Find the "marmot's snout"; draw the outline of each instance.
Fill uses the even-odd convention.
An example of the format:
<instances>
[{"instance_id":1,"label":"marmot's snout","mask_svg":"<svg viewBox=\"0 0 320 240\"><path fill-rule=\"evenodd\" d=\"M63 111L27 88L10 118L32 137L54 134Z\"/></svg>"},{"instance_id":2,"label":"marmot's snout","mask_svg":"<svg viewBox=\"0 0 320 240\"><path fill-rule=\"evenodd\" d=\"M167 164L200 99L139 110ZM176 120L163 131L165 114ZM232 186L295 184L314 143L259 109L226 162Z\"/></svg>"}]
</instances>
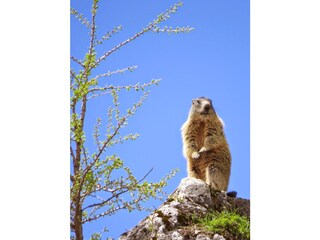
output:
<instances>
[{"instance_id":1,"label":"marmot's snout","mask_svg":"<svg viewBox=\"0 0 320 240\"><path fill-rule=\"evenodd\" d=\"M204 111L207 112L209 111L211 107L209 106L211 105L207 104L204 106Z\"/></svg>"},{"instance_id":2,"label":"marmot's snout","mask_svg":"<svg viewBox=\"0 0 320 240\"><path fill-rule=\"evenodd\" d=\"M209 114L211 108L210 104L206 104L202 107L201 112L201 114L205 115Z\"/></svg>"}]
</instances>

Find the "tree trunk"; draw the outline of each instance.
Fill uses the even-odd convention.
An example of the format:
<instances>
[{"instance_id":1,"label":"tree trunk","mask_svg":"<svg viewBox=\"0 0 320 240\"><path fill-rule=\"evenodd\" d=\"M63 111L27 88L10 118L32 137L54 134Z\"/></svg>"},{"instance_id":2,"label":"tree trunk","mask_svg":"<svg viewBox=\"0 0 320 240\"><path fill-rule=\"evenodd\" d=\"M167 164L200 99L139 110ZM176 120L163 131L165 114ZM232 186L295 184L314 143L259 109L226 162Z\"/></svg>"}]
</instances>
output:
<instances>
[{"instance_id":1,"label":"tree trunk","mask_svg":"<svg viewBox=\"0 0 320 240\"><path fill-rule=\"evenodd\" d=\"M80 208L78 206L75 213L74 226L75 224L75 230L76 240L83 240L83 236L82 219L82 212Z\"/></svg>"}]
</instances>

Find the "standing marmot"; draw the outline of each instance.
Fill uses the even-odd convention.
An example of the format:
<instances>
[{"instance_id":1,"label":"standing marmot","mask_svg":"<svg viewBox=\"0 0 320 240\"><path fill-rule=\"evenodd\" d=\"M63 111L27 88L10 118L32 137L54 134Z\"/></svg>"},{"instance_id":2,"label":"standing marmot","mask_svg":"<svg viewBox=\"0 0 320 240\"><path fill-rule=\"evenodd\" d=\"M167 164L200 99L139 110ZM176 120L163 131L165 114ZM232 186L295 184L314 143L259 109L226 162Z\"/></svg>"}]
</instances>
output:
<instances>
[{"instance_id":1,"label":"standing marmot","mask_svg":"<svg viewBox=\"0 0 320 240\"><path fill-rule=\"evenodd\" d=\"M203 97L192 100L192 104L187 121L183 125L181 129L183 142L183 154L187 160L187 164L188 176L201 179L211 186L213 189L226 191L228 187L231 163L231 156L228 144L225 137L223 129L223 122L216 113L212 105L212 101L210 99Z\"/></svg>"}]
</instances>

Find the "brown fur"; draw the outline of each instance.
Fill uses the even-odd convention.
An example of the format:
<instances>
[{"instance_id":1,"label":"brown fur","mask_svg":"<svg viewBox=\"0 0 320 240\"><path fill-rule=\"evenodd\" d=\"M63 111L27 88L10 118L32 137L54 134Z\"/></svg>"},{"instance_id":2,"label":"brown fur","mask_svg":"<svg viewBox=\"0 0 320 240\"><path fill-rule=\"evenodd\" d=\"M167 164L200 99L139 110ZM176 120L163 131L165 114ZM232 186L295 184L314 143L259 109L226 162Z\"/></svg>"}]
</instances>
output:
<instances>
[{"instance_id":1,"label":"brown fur","mask_svg":"<svg viewBox=\"0 0 320 240\"><path fill-rule=\"evenodd\" d=\"M231 163L231 156L229 148L223 129L223 123L214 110L211 100L207 98L202 97L193 100L188 119L183 125L181 129L183 142L183 153L187 161L187 166L188 176L201 179L211 186L215 190L226 191L228 187Z\"/></svg>"}]
</instances>

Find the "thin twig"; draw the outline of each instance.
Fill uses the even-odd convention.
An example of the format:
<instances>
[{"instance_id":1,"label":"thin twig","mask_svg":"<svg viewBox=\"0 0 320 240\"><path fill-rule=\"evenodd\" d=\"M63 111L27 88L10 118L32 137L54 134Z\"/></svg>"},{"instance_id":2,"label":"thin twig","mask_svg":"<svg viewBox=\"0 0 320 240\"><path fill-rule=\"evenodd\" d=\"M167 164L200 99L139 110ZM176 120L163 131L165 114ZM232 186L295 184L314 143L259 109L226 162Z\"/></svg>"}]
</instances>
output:
<instances>
[{"instance_id":1,"label":"thin twig","mask_svg":"<svg viewBox=\"0 0 320 240\"><path fill-rule=\"evenodd\" d=\"M102 36L100 40L96 40L94 44L94 45L101 44L102 44L103 41L106 40L110 39L112 35L115 35L113 34L117 33L122 30L122 25L117 26L119 27L115 27L110 31L106 33L106 34Z\"/></svg>"},{"instance_id":2,"label":"thin twig","mask_svg":"<svg viewBox=\"0 0 320 240\"><path fill-rule=\"evenodd\" d=\"M135 39L139 37L143 34L149 31L159 24L161 22L167 20L170 16L170 14L175 12L177 8L178 7L182 5L181 1L180 3L176 4L168 10L167 10L165 14L163 14L159 15L158 19L154 20L153 23L151 23L145 28L140 31L133 36L124 41L113 48L100 57L91 68L91 69L95 67L103 60L111 54L122 47Z\"/></svg>"},{"instance_id":3,"label":"thin twig","mask_svg":"<svg viewBox=\"0 0 320 240\"><path fill-rule=\"evenodd\" d=\"M149 28L144 29L137 33L133 36L121 43L116 46L109 51L104 54L104 55L100 57L92 67L92 68L96 67L99 63L111 54L128 43L132 41L140 36L146 32L151 30L154 26L156 26L157 25L153 24L148 27Z\"/></svg>"},{"instance_id":4,"label":"thin twig","mask_svg":"<svg viewBox=\"0 0 320 240\"><path fill-rule=\"evenodd\" d=\"M119 69L114 71L109 71L106 73L95 76L93 79L97 79L103 77L108 77L114 74L121 73L122 73L129 70L130 72L134 71L137 67L138 66L131 66L133 67L128 67L123 69Z\"/></svg>"},{"instance_id":5,"label":"thin twig","mask_svg":"<svg viewBox=\"0 0 320 240\"><path fill-rule=\"evenodd\" d=\"M83 210L94 207L99 206L101 206L105 204L110 201L110 200L119 196L122 194L123 194L129 191L130 189L128 188L116 194L111 196L111 197L106 200L102 202L89 205L83 209ZM141 183L151 172L153 169L152 167L145 175L144 177L137 182L137 184Z\"/></svg>"},{"instance_id":6,"label":"thin twig","mask_svg":"<svg viewBox=\"0 0 320 240\"><path fill-rule=\"evenodd\" d=\"M75 160L75 156L71 145L70 147L70 153L72 157L73 160Z\"/></svg>"},{"instance_id":7,"label":"thin twig","mask_svg":"<svg viewBox=\"0 0 320 240\"><path fill-rule=\"evenodd\" d=\"M113 213L126 208L126 206L122 205L124 206L120 206L111 210L105 212L97 215L91 218L89 218L82 220L82 223L90 222L99 218L107 215L111 215Z\"/></svg>"},{"instance_id":8,"label":"thin twig","mask_svg":"<svg viewBox=\"0 0 320 240\"><path fill-rule=\"evenodd\" d=\"M70 58L74 61L80 65L84 68L85 68L84 64L79 60L72 56Z\"/></svg>"}]
</instances>

